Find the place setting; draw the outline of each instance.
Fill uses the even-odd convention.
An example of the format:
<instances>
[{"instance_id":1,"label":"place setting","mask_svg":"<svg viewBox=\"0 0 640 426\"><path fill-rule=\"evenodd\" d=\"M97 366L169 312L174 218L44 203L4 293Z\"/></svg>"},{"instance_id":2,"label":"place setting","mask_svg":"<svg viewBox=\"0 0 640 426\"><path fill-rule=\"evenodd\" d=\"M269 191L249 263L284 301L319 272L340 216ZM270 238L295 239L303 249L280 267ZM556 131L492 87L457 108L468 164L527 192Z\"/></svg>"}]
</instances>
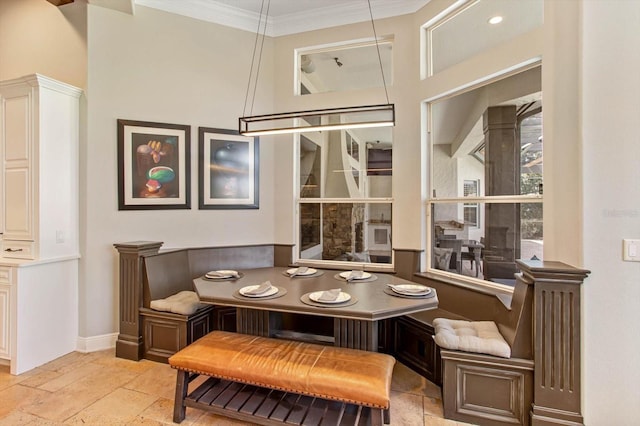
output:
<instances>
[{"instance_id":1,"label":"place setting","mask_svg":"<svg viewBox=\"0 0 640 426\"><path fill-rule=\"evenodd\" d=\"M266 281L260 284L244 286L233 293L233 296L239 299L261 299L261 300L278 298L284 296L287 292L286 288L275 286L269 281Z\"/></svg>"},{"instance_id":2,"label":"place setting","mask_svg":"<svg viewBox=\"0 0 640 426\"><path fill-rule=\"evenodd\" d=\"M291 278L296 277L306 278L304 277L314 277L321 276L324 272L314 268L303 266L294 268L290 268L283 272L284 275Z\"/></svg>"},{"instance_id":3,"label":"place setting","mask_svg":"<svg viewBox=\"0 0 640 426\"><path fill-rule=\"evenodd\" d=\"M346 271L335 274L334 277L335 278L342 281L346 281L347 283L358 282L372 282L377 280L377 275L365 271L359 270L352 270L350 271Z\"/></svg>"},{"instance_id":4,"label":"place setting","mask_svg":"<svg viewBox=\"0 0 640 426\"><path fill-rule=\"evenodd\" d=\"M330 289L331 290L317 291L307 293L301 296L300 300L307 305L321 307L341 307L350 306L356 303L357 299L340 288Z\"/></svg>"},{"instance_id":5,"label":"place setting","mask_svg":"<svg viewBox=\"0 0 640 426\"><path fill-rule=\"evenodd\" d=\"M436 292L432 288L423 285L406 283L407 284L387 284L383 291L387 294L392 296L406 298L410 298L414 299L419 298L428 298L435 297Z\"/></svg>"},{"instance_id":6,"label":"place setting","mask_svg":"<svg viewBox=\"0 0 640 426\"><path fill-rule=\"evenodd\" d=\"M206 273L203 277L204 279L214 281L232 281L237 280L243 277L243 273L233 270L213 270L215 271L210 271Z\"/></svg>"}]
</instances>

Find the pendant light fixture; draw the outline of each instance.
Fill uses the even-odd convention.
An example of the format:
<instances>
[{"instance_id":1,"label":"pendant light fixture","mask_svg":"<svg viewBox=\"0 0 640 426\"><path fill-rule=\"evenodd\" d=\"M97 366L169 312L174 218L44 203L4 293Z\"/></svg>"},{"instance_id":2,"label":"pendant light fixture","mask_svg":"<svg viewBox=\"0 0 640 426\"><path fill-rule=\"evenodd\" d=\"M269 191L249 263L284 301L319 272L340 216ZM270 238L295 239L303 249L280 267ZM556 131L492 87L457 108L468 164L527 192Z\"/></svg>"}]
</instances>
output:
<instances>
[{"instance_id":1,"label":"pendant light fixture","mask_svg":"<svg viewBox=\"0 0 640 426\"><path fill-rule=\"evenodd\" d=\"M367 0L380 68L387 103L378 105L355 106L259 115L251 115L255 96L267 23L267 17L271 0L263 0L259 20L249 78L243 111L243 117L239 117L239 133L248 136L254 136L332 130L374 127L387 127L395 125L395 106L389 100L380 52L371 7L370 0ZM255 80L253 84L253 93L249 115L247 115L247 107L254 69L258 44L260 44L260 49L257 55L258 64L255 68ZM263 12L266 1L266 6L263 24ZM257 42L261 37L261 43ZM260 32L263 26L262 35Z\"/></svg>"}]
</instances>

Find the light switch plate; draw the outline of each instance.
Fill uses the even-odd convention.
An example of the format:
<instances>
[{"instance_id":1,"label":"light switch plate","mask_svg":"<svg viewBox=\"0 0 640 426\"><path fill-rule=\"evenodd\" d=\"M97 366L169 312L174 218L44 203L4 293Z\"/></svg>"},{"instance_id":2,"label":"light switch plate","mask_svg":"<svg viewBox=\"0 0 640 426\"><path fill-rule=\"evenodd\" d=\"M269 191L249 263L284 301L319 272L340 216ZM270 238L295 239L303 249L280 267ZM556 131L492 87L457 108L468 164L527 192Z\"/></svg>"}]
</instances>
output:
<instances>
[{"instance_id":1,"label":"light switch plate","mask_svg":"<svg viewBox=\"0 0 640 426\"><path fill-rule=\"evenodd\" d=\"M633 261L640 262L640 239L623 239L623 261Z\"/></svg>"}]
</instances>

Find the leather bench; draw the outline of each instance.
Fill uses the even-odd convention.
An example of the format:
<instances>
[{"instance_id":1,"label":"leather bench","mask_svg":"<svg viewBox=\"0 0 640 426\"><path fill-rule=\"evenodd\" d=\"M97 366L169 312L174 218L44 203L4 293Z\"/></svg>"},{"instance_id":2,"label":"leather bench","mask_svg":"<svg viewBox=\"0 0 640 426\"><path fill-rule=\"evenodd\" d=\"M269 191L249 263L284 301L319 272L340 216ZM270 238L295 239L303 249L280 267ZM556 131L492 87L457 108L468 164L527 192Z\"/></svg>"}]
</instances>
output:
<instances>
[{"instance_id":1,"label":"leather bench","mask_svg":"<svg viewBox=\"0 0 640 426\"><path fill-rule=\"evenodd\" d=\"M169 365L178 370L173 421L179 424L185 417L187 407L198 408L236 419L266 425L285 423L300 424L364 424L367 417L371 426L390 422L390 387L395 359L389 355L352 349L218 331L213 331L169 357ZM200 375L209 377L188 394L188 384Z\"/></svg>"}]
</instances>

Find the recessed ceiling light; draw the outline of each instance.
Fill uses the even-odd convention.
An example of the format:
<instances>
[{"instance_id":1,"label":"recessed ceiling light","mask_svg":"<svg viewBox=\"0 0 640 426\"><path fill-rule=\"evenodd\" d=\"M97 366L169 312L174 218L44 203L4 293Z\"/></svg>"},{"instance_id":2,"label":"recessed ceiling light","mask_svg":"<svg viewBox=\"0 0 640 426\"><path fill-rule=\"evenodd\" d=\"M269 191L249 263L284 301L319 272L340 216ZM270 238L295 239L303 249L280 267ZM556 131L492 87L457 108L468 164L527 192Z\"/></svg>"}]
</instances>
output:
<instances>
[{"instance_id":1,"label":"recessed ceiling light","mask_svg":"<svg viewBox=\"0 0 640 426\"><path fill-rule=\"evenodd\" d=\"M492 16L488 21L489 24L495 25L500 23L503 21L503 17L501 16Z\"/></svg>"}]
</instances>

